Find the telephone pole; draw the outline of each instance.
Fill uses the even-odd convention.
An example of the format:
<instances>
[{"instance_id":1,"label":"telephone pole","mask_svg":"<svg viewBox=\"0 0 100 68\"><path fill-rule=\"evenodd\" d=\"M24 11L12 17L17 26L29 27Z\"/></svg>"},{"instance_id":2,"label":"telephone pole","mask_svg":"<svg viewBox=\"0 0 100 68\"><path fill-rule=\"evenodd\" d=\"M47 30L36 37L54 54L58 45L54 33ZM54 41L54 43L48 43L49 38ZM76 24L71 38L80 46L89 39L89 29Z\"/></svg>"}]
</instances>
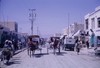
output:
<instances>
[{"instance_id":1,"label":"telephone pole","mask_svg":"<svg viewBox=\"0 0 100 68\"><path fill-rule=\"evenodd\" d=\"M68 12L68 38L69 36L69 31L70 33L69 28L70 27L69 24L70 24L69 20L69 16L70 16Z\"/></svg>"},{"instance_id":2,"label":"telephone pole","mask_svg":"<svg viewBox=\"0 0 100 68\"><path fill-rule=\"evenodd\" d=\"M37 35L39 35L39 30L37 26Z\"/></svg>"},{"instance_id":3,"label":"telephone pole","mask_svg":"<svg viewBox=\"0 0 100 68\"><path fill-rule=\"evenodd\" d=\"M31 33L33 36L33 28L34 22L36 18L36 11L35 13L36 9L29 9L30 13L29 14L29 19L31 22Z\"/></svg>"},{"instance_id":4,"label":"telephone pole","mask_svg":"<svg viewBox=\"0 0 100 68\"><path fill-rule=\"evenodd\" d=\"M1 15L1 0L0 1L0 21L2 16Z\"/></svg>"}]
</instances>

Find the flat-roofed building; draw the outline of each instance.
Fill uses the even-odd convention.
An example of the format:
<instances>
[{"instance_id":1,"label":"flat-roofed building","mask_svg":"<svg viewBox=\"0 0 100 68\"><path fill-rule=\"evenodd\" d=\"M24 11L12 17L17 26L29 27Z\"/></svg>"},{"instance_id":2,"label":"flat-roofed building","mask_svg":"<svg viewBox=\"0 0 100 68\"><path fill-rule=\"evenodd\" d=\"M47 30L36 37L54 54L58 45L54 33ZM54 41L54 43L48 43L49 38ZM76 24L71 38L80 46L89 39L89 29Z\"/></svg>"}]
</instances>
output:
<instances>
[{"instance_id":1,"label":"flat-roofed building","mask_svg":"<svg viewBox=\"0 0 100 68\"><path fill-rule=\"evenodd\" d=\"M63 28L63 35L66 35L70 37L76 33L76 32L80 30L84 30L84 24L80 23L75 23L71 24L68 28L67 26L64 30Z\"/></svg>"},{"instance_id":2,"label":"flat-roofed building","mask_svg":"<svg viewBox=\"0 0 100 68\"><path fill-rule=\"evenodd\" d=\"M85 30L87 34L91 35L92 33L90 30L92 29L95 35L95 37L97 44L99 44L100 46L100 42L97 41L100 41L100 6L96 8L95 7L95 11L91 13L87 13L89 14L85 15L84 20L85 18L85 23L84 24Z\"/></svg>"},{"instance_id":3,"label":"flat-roofed building","mask_svg":"<svg viewBox=\"0 0 100 68\"><path fill-rule=\"evenodd\" d=\"M0 24L1 24L5 27L9 28L10 30L11 31L18 32L18 24L15 22L14 22L10 21L12 22L8 21L6 22L0 22Z\"/></svg>"}]
</instances>

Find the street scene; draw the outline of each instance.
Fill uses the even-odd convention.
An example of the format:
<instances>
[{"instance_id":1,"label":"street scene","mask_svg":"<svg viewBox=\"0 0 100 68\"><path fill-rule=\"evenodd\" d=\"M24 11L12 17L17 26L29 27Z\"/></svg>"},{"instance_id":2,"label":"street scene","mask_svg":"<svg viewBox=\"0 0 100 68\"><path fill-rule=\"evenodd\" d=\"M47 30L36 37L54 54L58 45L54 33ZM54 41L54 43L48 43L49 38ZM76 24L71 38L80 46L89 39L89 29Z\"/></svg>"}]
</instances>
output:
<instances>
[{"instance_id":1,"label":"street scene","mask_svg":"<svg viewBox=\"0 0 100 68\"><path fill-rule=\"evenodd\" d=\"M14 56L13 57L11 60L9 65L8 66L4 65L3 67L8 68L99 68L100 66L100 57L97 57L93 55L89 54L88 54L85 52L81 52L80 55L77 55L77 53L69 51L61 51L61 54L58 54L54 55L51 49L49 52L49 54L47 54L47 51L44 47L41 55L39 51L36 51L35 55L30 58L29 54L28 56L27 54L27 50L24 51Z\"/></svg>"},{"instance_id":2,"label":"street scene","mask_svg":"<svg viewBox=\"0 0 100 68\"><path fill-rule=\"evenodd\" d=\"M76 1L70 0L8 0L0 0L0 68L100 68L100 1L98 0L83 0L85 1L77 0Z\"/></svg>"}]
</instances>

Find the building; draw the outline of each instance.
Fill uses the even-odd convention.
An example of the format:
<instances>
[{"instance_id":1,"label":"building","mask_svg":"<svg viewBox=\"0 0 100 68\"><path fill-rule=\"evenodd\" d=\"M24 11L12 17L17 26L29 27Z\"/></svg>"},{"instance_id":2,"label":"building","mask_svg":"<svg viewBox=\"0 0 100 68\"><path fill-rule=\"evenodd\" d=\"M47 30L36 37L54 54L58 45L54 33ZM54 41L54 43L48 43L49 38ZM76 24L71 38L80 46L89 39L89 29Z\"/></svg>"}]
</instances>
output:
<instances>
[{"instance_id":1,"label":"building","mask_svg":"<svg viewBox=\"0 0 100 68\"><path fill-rule=\"evenodd\" d=\"M68 27L67 27L63 29L63 35L68 35L69 31L68 33Z\"/></svg>"},{"instance_id":2,"label":"building","mask_svg":"<svg viewBox=\"0 0 100 68\"><path fill-rule=\"evenodd\" d=\"M8 21L9 22L0 22L0 24L1 24L5 27L9 28L11 30L9 31L18 32L18 24L16 22L12 22Z\"/></svg>"},{"instance_id":3,"label":"building","mask_svg":"<svg viewBox=\"0 0 100 68\"><path fill-rule=\"evenodd\" d=\"M0 22L0 47L2 48L4 46L5 42L5 40L8 40L6 39L14 41L14 48L17 49L18 48L17 44L18 40L18 26L16 22Z\"/></svg>"},{"instance_id":4,"label":"building","mask_svg":"<svg viewBox=\"0 0 100 68\"><path fill-rule=\"evenodd\" d=\"M86 15L85 15L84 19L85 17L85 23L84 24L85 30L87 34L88 36L88 34L91 35L91 33L90 29L92 29L95 34L96 38L97 45L98 44L100 44L100 42L97 41L100 41L100 6L96 8L95 7L95 11L91 13L89 13Z\"/></svg>"},{"instance_id":5,"label":"building","mask_svg":"<svg viewBox=\"0 0 100 68\"><path fill-rule=\"evenodd\" d=\"M84 24L78 23L74 23L70 25L69 30L69 34L72 36L73 35L80 30L84 30Z\"/></svg>"},{"instance_id":6,"label":"building","mask_svg":"<svg viewBox=\"0 0 100 68\"><path fill-rule=\"evenodd\" d=\"M10 33L9 34L10 29L6 27L4 27L0 22L0 48L2 48L4 44L6 39L9 39L9 35Z\"/></svg>"},{"instance_id":7,"label":"building","mask_svg":"<svg viewBox=\"0 0 100 68\"><path fill-rule=\"evenodd\" d=\"M59 37L63 34L59 33L56 33L55 32L54 37Z\"/></svg>"},{"instance_id":8,"label":"building","mask_svg":"<svg viewBox=\"0 0 100 68\"><path fill-rule=\"evenodd\" d=\"M66 35L68 35L70 37L74 35L74 34L80 30L84 30L84 24L78 23L74 23L72 24L68 27L63 30L63 34Z\"/></svg>"},{"instance_id":9,"label":"building","mask_svg":"<svg viewBox=\"0 0 100 68\"><path fill-rule=\"evenodd\" d=\"M0 31L9 31L10 29L6 27L4 27L0 22Z\"/></svg>"}]
</instances>

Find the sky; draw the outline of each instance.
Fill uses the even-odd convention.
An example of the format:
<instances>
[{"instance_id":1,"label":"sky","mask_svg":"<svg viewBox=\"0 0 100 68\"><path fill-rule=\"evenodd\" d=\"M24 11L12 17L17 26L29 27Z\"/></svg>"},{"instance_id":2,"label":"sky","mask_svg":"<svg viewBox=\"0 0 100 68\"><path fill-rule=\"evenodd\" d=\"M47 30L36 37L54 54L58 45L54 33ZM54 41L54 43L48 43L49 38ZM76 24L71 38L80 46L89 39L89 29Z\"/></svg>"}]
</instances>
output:
<instances>
[{"instance_id":1,"label":"sky","mask_svg":"<svg viewBox=\"0 0 100 68\"><path fill-rule=\"evenodd\" d=\"M36 34L37 34L37 27L39 32L39 34L43 36L47 36L52 35L56 33L62 33L63 29L67 27L68 25L68 13L69 15L69 24L71 24L75 22L82 23L84 23L84 16L89 13L93 12L97 6L100 6L100 0L1 0L0 5L0 20L3 21L15 21L17 22L19 27L18 26L19 32L29 33L30 35L31 31L31 21L29 19L29 13L30 13L29 9L36 9L36 20L35 18L33 29L34 27L33 33Z\"/></svg>"}]
</instances>

